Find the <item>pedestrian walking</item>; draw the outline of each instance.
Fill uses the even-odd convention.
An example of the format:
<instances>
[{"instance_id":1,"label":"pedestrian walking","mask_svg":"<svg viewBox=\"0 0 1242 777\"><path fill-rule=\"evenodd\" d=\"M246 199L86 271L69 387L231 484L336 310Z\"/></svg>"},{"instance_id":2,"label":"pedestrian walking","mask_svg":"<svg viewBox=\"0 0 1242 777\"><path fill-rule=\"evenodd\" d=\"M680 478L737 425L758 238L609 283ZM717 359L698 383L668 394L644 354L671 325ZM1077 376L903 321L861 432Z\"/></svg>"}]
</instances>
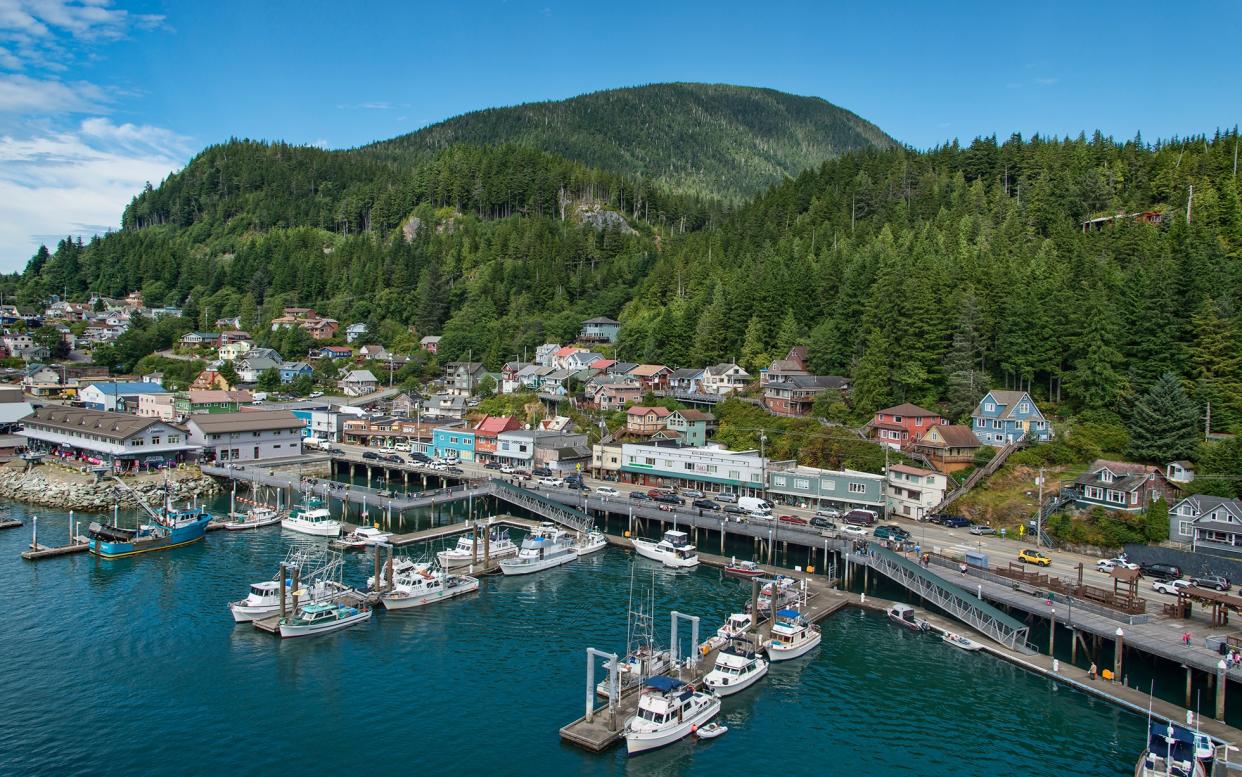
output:
<instances>
[{"instance_id":1,"label":"pedestrian walking","mask_svg":"<svg viewBox=\"0 0 1242 777\"><path fill-rule=\"evenodd\" d=\"M1093 662L1092 662L1088 671L1089 677L1091 680L1095 680L1097 676L1097 665Z\"/></svg>"},{"instance_id":2,"label":"pedestrian walking","mask_svg":"<svg viewBox=\"0 0 1242 777\"><path fill-rule=\"evenodd\" d=\"M968 568L966 563L961 563L959 566L960 573L966 577Z\"/></svg>"}]
</instances>

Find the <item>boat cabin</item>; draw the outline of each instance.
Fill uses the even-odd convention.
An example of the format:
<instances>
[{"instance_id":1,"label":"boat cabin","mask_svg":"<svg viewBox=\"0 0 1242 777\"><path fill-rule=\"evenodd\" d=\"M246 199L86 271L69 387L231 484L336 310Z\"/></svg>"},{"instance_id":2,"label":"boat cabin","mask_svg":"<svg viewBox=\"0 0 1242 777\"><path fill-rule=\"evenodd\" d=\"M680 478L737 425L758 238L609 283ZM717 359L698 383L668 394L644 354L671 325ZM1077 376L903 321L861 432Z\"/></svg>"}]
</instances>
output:
<instances>
[{"instance_id":1,"label":"boat cabin","mask_svg":"<svg viewBox=\"0 0 1242 777\"><path fill-rule=\"evenodd\" d=\"M643 694L639 701L637 713L638 718L656 725L668 723L675 718L680 719L683 712L689 712L694 693L692 688L688 687L680 680L664 676L656 676L645 681Z\"/></svg>"},{"instance_id":2,"label":"boat cabin","mask_svg":"<svg viewBox=\"0 0 1242 777\"><path fill-rule=\"evenodd\" d=\"M689 545L689 537L687 533L679 530L671 530L664 533L663 541L675 548L681 548Z\"/></svg>"}]
</instances>

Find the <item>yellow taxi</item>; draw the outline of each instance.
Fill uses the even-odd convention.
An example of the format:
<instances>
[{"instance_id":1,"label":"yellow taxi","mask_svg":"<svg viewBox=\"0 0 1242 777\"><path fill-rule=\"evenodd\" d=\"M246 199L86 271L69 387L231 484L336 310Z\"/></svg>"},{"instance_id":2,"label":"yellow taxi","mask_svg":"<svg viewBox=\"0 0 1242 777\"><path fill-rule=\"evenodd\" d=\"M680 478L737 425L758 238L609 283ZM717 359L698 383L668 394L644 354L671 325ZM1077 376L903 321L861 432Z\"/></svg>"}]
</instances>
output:
<instances>
[{"instance_id":1,"label":"yellow taxi","mask_svg":"<svg viewBox=\"0 0 1242 777\"><path fill-rule=\"evenodd\" d=\"M1051 565L1051 558L1037 550L1027 549L1022 549L1018 555L1018 560L1022 562L1046 567Z\"/></svg>"}]
</instances>

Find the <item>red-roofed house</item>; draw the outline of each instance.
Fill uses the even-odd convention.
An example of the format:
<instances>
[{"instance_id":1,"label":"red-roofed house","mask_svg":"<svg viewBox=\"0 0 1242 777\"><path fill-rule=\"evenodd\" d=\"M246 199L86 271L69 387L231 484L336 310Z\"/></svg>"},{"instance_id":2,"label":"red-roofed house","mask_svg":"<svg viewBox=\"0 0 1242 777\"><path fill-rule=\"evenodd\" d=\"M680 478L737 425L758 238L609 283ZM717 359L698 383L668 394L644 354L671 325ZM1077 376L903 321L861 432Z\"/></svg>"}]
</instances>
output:
<instances>
[{"instance_id":1,"label":"red-roofed house","mask_svg":"<svg viewBox=\"0 0 1242 777\"><path fill-rule=\"evenodd\" d=\"M484 416L474 427L475 460L485 463L493 459L496 449L498 435L503 432L519 430L522 426L513 416Z\"/></svg>"},{"instance_id":2,"label":"red-roofed house","mask_svg":"<svg viewBox=\"0 0 1242 777\"><path fill-rule=\"evenodd\" d=\"M647 436L662 431L666 428L668 418L673 412L663 407L653 407L635 406L626 411L626 433Z\"/></svg>"},{"instance_id":3,"label":"red-roofed house","mask_svg":"<svg viewBox=\"0 0 1242 777\"><path fill-rule=\"evenodd\" d=\"M567 360L572 354L587 351L587 349L570 346L563 346L555 351L552 360L552 366L558 369L565 369L569 367Z\"/></svg>"},{"instance_id":4,"label":"red-roofed house","mask_svg":"<svg viewBox=\"0 0 1242 777\"><path fill-rule=\"evenodd\" d=\"M873 438L894 449L904 448L920 439L930 427L946 424L946 420L939 414L909 403L899 405L877 411L871 424Z\"/></svg>"},{"instance_id":5,"label":"red-roofed house","mask_svg":"<svg viewBox=\"0 0 1242 777\"><path fill-rule=\"evenodd\" d=\"M598 359L588 365L590 369L594 369L603 372L614 365L617 361L609 359Z\"/></svg>"}]
</instances>

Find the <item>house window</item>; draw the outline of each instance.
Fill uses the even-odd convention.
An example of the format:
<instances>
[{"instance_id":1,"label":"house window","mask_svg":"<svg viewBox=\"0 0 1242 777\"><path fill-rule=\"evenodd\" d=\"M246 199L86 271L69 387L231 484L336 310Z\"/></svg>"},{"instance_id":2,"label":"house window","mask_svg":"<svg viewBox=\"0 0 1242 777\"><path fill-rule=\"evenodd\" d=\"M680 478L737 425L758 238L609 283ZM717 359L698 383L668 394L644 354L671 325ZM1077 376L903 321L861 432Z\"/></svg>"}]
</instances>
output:
<instances>
[{"instance_id":1,"label":"house window","mask_svg":"<svg viewBox=\"0 0 1242 777\"><path fill-rule=\"evenodd\" d=\"M644 460L645 464L650 466L654 466L656 462L653 457L645 457Z\"/></svg>"},{"instance_id":2,"label":"house window","mask_svg":"<svg viewBox=\"0 0 1242 777\"><path fill-rule=\"evenodd\" d=\"M689 462L685 462L684 465L684 469L688 471L693 471L694 467L693 463Z\"/></svg>"},{"instance_id":3,"label":"house window","mask_svg":"<svg viewBox=\"0 0 1242 777\"><path fill-rule=\"evenodd\" d=\"M1084 489L1084 495L1086 499L1103 500L1104 496L1104 492L1101 488L1093 486L1089 486Z\"/></svg>"},{"instance_id":4,"label":"house window","mask_svg":"<svg viewBox=\"0 0 1242 777\"><path fill-rule=\"evenodd\" d=\"M740 479L740 472L735 470L730 470L728 474L729 479L735 481Z\"/></svg>"},{"instance_id":5,"label":"house window","mask_svg":"<svg viewBox=\"0 0 1242 777\"><path fill-rule=\"evenodd\" d=\"M893 421L896 423L901 423L903 419L901 416L893 416Z\"/></svg>"},{"instance_id":6,"label":"house window","mask_svg":"<svg viewBox=\"0 0 1242 777\"><path fill-rule=\"evenodd\" d=\"M1019 406L1019 412L1025 414L1030 412L1030 404L1026 402L1022 402Z\"/></svg>"},{"instance_id":7,"label":"house window","mask_svg":"<svg viewBox=\"0 0 1242 777\"><path fill-rule=\"evenodd\" d=\"M1100 480L1105 483L1112 483L1114 479L1113 474L1109 471L1105 470L1100 473Z\"/></svg>"},{"instance_id":8,"label":"house window","mask_svg":"<svg viewBox=\"0 0 1242 777\"><path fill-rule=\"evenodd\" d=\"M1108 490L1108 497L1107 501L1119 504L1126 504L1126 497L1124 492L1113 490Z\"/></svg>"},{"instance_id":9,"label":"house window","mask_svg":"<svg viewBox=\"0 0 1242 777\"><path fill-rule=\"evenodd\" d=\"M995 404L991 403L985 403L984 408L985 412L994 412L996 408Z\"/></svg>"},{"instance_id":10,"label":"house window","mask_svg":"<svg viewBox=\"0 0 1242 777\"><path fill-rule=\"evenodd\" d=\"M856 483L850 483L848 487L848 492L852 494L860 494L865 493L866 489L864 484Z\"/></svg>"},{"instance_id":11,"label":"house window","mask_svg":"<svg viewBox=\"0 0 1242 777\"><path fill-rule=\"evenodd\" d=\"M920 428L923 424L923 418L920 417L915 419L915 426Z\"/></svg>"},{"instance_id":12,"label":"house window","mask_svg":"<svg viewBox=\"0 0 1242 777\"><path fill-rule=\"evenodd\" d=\"M821 480L821 490L826 491L835 491L835 481L828 480L824 479L826 480Z\"/></svg>"},{"instance_id":13,"label":"house window","mask_svg":"<svg viewBox=\"0 0 1242 777\"><path fill-rule=\"evenodd\" d=\"M1182 536L1190 536L1192 532L1190 521L1178 521L1178 533Z\"/></svg>"},{"instance_id":14,"label":"house window","mask_svg":"<svg viewBox=\"0 0 1242 777\"><path fill-rule=\"evenodd\" d=\"M153 435L151 439L151 445L159 445L162 438L158 435Z\"/></svg>"},{"instance_id":15,"label":"house window","mask_svg":"<svg viewBox=\"0 0 1242 777\"><path fill-rule=\"evenodd\" d=\"M810 487L809 481L805 479L796 479L794 483L796 488L804 490L808 490Z\"/></svg>"},{"instance_id":16,"label":"house window","mask_svg":"<svg viewBox=\"0 0 1242 777\"><path fill-rule=\"evenodd\" d=\"M783 476L774 476L773 480L775 485L780 486L786 486L786 478Z\"/></svg>"},{"instance_id":17,"label":"house window","mask_svg":"<svg viewBox=\"0 0 1242 777\"><path fill-rule=\"evenodd\" d=\"M1001 429L1002 427L1001 421L998 419L993 419L992 424L992 429Z\"/></svg>"}]
</instances>

